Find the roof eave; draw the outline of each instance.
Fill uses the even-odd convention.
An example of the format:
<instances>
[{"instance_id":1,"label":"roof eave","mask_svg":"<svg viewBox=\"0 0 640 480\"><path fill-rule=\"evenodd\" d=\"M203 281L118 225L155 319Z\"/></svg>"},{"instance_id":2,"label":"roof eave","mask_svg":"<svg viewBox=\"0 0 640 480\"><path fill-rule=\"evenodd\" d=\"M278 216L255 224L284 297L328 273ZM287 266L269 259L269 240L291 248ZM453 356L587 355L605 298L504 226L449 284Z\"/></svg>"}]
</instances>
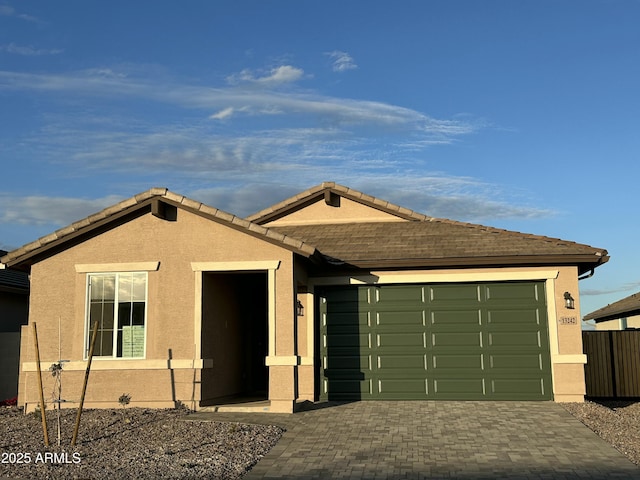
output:
<instances>
[{"instance_id":1,"label":"roof eave","mask_svg":"<svg viewBox=\"0 0 640 480\"><path fill-rule=\"evenodd\" d=\"M316 248L298 239L275 232L271 232L267 228L211 207L184 199L178 201L163 195L154 195L132 204L127 207L105 215L103 211L63 228L13 251L4 256L0 260L6 267L27 272L34 263L72 241L78 241L85 238L115 222L125 220L136 215L150 213L157 215L157 205L159 201L177 208L181 208L257 238L272 244L282 247L305 257L318 259Z\"/></svg>"},{"instance_id":2,"label":"roof eave","mask_svg":"<svg viewBox=\"0 0 640 480\"><path fill-rule=\"evenodd\" d=\"M387 259L366 260L360 259L341 259L344 265L349 265L360 269L383 268L437 268L493 267L554 265L559 266L577 266L579 275L591 270L608 261L609 256L597 257L590 255L549 255L545 256L529 255L515 255L513 256L487 257L421 258Z\"/></svg>"},{"instance_id":3,"label":"roof eave","mask_svg":"<svg viewBox=\"0 0 640 480\"><path fill-rule=\"evenodd\" d=\"M625 309L623 308L615 310L608 311L603 314L599 314L596 312L583 316L583 320L593 320L597 323L606 321L619 319L626 316L633 316L640 315L640 307L632 309Z\"/></svg>"}]
</instances>

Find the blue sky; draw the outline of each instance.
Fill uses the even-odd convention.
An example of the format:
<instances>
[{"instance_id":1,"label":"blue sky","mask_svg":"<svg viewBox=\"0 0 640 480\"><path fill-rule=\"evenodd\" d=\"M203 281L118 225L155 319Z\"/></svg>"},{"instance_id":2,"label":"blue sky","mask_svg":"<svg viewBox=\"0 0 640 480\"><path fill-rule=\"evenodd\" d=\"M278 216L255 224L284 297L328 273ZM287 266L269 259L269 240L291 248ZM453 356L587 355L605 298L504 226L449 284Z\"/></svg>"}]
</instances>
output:
<instances>
[{"instance_id":1,"label":"blue sky","mask_svg":"<svg viewBox=\"0 0 640 480\"><path fill-rule=\"evenodd\" d=\"M118 201L158 185L239 215L247 215L323 181L334 181L430 215L565 239L608 249L612 259L581 284L582 315L640 290L638 195L640 139L640 2L635 0L373 1L119 1L108 2L0 0L0 248L15 248Z\"/></svg>"}]
</instances>

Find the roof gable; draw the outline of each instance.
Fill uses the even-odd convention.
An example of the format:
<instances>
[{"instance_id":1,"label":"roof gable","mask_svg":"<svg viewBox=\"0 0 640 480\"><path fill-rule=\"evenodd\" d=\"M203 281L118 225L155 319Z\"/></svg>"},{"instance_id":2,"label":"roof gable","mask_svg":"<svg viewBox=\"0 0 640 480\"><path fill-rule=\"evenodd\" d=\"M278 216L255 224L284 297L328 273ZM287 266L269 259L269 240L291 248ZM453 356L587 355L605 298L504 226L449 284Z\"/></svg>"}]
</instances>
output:
<instances>
[{"instance_id":1,"label":"roof gable","mask_svg":"<svg viewBox=\"0 0 640 480\"><path fill-rule=\"evenodd\" d=\"M245 219L255 223L272 226L281 225L294 225L340 223L407 221L422 221L430 218L425 215L349 188L332 182L324 182L250 216Z\"/></svg>"},{"instance_id":2,"label":"roof gable","mask_svg":"<svg viewBox=\"0 0 640 480\"><path fill-rule=\"evenodd\" d=\"M8 253L0 258L1 262L9 267L25 269L39 259L47 256L64 247L68 242L79 241L104 229L107 229L116 222L125 222L137 215L148 213L166 220L172 221L172 209L178 208L187 210L219 223L280 246L307 257L314 256L315 248L303 242L231 214L172 192L165 188L152 188L65 227Z\"/></svg>"}]
</instances>

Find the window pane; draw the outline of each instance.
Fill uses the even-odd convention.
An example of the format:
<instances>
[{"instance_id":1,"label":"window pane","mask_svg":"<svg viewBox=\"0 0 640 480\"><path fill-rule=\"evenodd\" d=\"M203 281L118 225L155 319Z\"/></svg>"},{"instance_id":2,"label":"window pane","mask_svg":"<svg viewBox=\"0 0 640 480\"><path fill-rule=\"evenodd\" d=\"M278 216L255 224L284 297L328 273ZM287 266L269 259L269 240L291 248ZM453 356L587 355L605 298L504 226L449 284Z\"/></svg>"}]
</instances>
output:
<instances>
[{"instance_id":1,"label":"window pane","mask_svg":"<svg viewBox=\"0 0 640 480\"><path fill-rule=\"evenodd\" d=\"M127 326L131 325L131 309L132 303L124 303L120 302L118 308L118 329L121 330L125 325Z\"/></svg>"},{"instance_id":2,"label":"window pane","mask_svg":"<svg viewBox=\"0 0 640 480\"><path fill-rule=\"evenodd\" d=\"M133 304L132 321L132 325L136 325L140 326L144 325L145 303L143 302L137 302Z\"/></svg>"},{"instance_id":3,"label":"window pane","mask_svg":"<svg viewBox=\"0 0 640 480\"><path fill-rule=\"evenodd\" d=\"M93 324L96 320L99 321L99 328L102 329L108 328L113 330L114 314L114 306L113 302L98 303L100 302L90 304L89 323L89 331L93 326Z\"/></svg>"},{"instance_id":4,"label":"window pane","mask_svg":"<svg viewBox=\"0 0 640 480\"><path fill-rule=\"evenodd\" d=\"M94 350L94 356L113 356L113 330L101 330L103 331L98 331L97 335L96 344Z\"/></svg>"},{"instance_id":5,"label":"window pane","mask_svg":"<svg viewBox=\"0 0 640 480\"><path fill-rule=\"evenodd\" d=\"M136 273L132 275L132 290L131 301L136 302L142 302L146 301L146 281L147 275L144 273Z\"/></svg>"},{"instance_id":6,"label":"window pane","mask_svg":"<svg viewBox=\"0 0 640 480\"><path fill-rule=\"evenodd\" d=\"M91 293L91 300L115 300L115 275L93 275L90 277Z\"/></svg>"},{"instance_id":7,"label":"window pane","mask_svg":"<svg viewBox=\"0 0 640 480\"><path fill-rule=\"evenodd\" d=\"M132 291L133 287L132 276L131 274L120 274L119 279L118 288L119 302L130 302L132 298Z\"/></svg>"}]
</instances>

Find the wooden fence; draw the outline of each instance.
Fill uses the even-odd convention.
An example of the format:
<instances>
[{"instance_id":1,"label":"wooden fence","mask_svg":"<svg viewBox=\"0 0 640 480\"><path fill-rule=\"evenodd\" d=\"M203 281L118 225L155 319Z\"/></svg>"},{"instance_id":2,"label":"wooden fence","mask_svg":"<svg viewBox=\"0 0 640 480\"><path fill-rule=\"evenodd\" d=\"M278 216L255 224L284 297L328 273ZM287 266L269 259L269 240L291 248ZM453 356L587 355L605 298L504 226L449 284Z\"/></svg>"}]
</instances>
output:
<instances>
[{"instance_id":1,"label":"wooden fence","mask_svg":"<svg viewBox=\"0 0 640 480\"><path fill-rule=\"evenodd\" d=\"M640 397L640 330L626 330L622 331L583 331L583 351L587 356L587 363L585 367L586 397L628 398L633 397Z\"/></svg>"}]
</instances>

